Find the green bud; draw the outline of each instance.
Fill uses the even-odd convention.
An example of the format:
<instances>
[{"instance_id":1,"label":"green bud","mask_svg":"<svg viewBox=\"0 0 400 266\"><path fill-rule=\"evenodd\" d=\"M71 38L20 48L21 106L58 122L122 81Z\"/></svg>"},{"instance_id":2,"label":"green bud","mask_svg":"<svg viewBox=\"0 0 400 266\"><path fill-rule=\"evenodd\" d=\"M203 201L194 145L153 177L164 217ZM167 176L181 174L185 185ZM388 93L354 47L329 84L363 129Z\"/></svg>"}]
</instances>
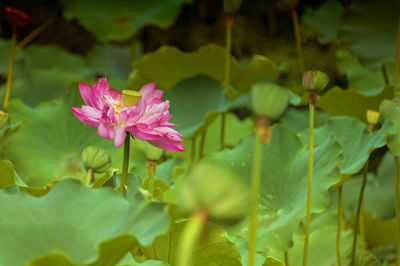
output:
<instances>
[{"instance_id":1,"label":"green bud","mask_svg":"<svg viewBox=\"0 0 400 266\"><path fill-rule=\"evenodd\" d=\"M145 142L145 153L148 160L154 160L156 161L160 159L164 151L164 150L158 148L152 145L147 142Z\"/></svg>"},{"instance_id":2,"label":"green bud","mask_svg":"<svg viewBox=\"0 0 400 266\"><path fill-rule=\"evenodd\" d=\"M237 12L240 7L242 3L242 0L224 0L223 3L223 5L225 13L229 13L231 14Z\"/></svg>"},{"instance_id":3,"label":"green bud","mask_svg":"<svg viewBox=\"0 0 400 266\"><path fill-rule=\"evenodd\" d=\"M329 82L329 78L324 72L320 71L307 71L303 76L303 85L305 89L315 91L320 91L324 89L328 83Z\"/></svg>"},{"instance_id":4,"label":"green bud","mask_svg":"<svg viewBox=\"0 0 400 266\"><path fill-rule=\"evenodd\" d=\"M7 123L9 116L8 114L0 110L0 129L4 127L3 126Z\"/></svg>"},{"instance_id":5,"label":"green bud","mask_svg":"<svg viewBox=\"0 0 400 266\"><path fill-rule=\"evenodd\" d=\"M245 217L249 211L251 202L249 189L246 185L242 183L239 177L227 167L210 160L206 160L199 163L192 168L189 174L188 180L182 192L182 203L184 208L191 212L201 209L206 211L211 220L221 224L235 224Z\"/></svg>"},{"instance_id":6,"label":"green bud","mask_svg":"<svg viewBox=\"0 0 400 266\"><path fill-rule=\"evenodd\" d=\"M88 146L83 150L82 155L82 160L86 169L92 169L96 173L102 173L109 169L110 168L112 163L111 156L107 151L101 148L94 146Z\"/></svg>"},{"instance_id":7,"label":"green bud","mask_svg":"<svg viewBox=\"0 0 400 266\"><path fill-rule=\"evenodd\" d=\"M275 84L267 83L264 82L253 85L251 94L252 98L252 103L254 111L259 115L267 116L267 117L272 119L276 119L283 114L287 107L289 102L290 94L288 89Z\"/></svg>"},{"instance_id":8,"label":"green bud","mask_svg":"<svg viewBox=\"0 0 400 266\"><path fill-rule=\"evenodd\" d=\"M372 125L376 125L379 121L379 116L380 116L379 112L371 110L367 110L367 120L368 124Z\"/></svg>"}]
</instances>

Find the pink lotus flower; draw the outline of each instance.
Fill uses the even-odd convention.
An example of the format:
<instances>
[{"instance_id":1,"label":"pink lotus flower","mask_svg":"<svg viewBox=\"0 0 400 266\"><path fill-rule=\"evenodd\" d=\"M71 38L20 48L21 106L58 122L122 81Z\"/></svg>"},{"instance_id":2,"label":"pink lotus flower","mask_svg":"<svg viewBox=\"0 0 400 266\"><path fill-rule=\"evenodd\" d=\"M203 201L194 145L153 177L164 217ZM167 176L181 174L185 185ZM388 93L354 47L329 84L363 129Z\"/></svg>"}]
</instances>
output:
<instances>
[{"instance_id":1,"label":"pink lotus flower","mask_svg":"<svg viewBox=\"0 0 400 266\"><path fill-rule=\"evenodd\" d=\"M94 83L93 88L81 81L79 87L82 98L86 104L80 108L74 107L71 108L76 117L81 121L86 124L93 127L98 127L98 134L102 137L114 140L115 147L119 147L123 144L126 137L126 131L130 132L133 137L144 140L157 147L166 150L179 152L185 150L182 143L181 134L171 127L177 126L168 122L172 117L169 113L169 101L162 102L161 98L164 93L160 90L155 90L155 83L150 83L142 87L140 91L142 95L136 106L124 106L122 100L122 94L116 90L110 88L106 78L99 79L98 84Z\"/></svg>"}]
</instances>

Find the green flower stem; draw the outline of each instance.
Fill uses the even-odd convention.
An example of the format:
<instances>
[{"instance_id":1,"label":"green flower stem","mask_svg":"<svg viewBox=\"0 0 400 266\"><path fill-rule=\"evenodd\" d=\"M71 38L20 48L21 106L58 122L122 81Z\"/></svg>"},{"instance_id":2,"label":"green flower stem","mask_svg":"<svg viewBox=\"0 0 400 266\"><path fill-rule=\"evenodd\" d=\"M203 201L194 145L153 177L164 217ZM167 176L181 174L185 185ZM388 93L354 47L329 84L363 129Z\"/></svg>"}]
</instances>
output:
<instances>
[{"instance_id":1,"label":"green flower stem","mask_svg":"<svg viewBox=\"0 0 400 266\"><path fill-rule=\"evenodd\" d=\"M88 186L90 185L94 175L94 172L92 168L89 168L87 171L86 177L85 180L85 185Z\"/></svg>"},{"instance_id":2,"label":"green flower stem","mask_svg":"<svg viewBox=\"0 0 400 266\"><path fill-rule=\"evenodd\" d=\"M200 159L204 157L204 148L206 136L206 129L204 129L204 131L202 133L200 143L199 153L199 157Z\"/></svg>"},{"instance_id":3,"label":"green flower stem","mask_svg":"<svg viewBox=\"0 0 400 266\"><path fill-rule=\"evenodd\" d=\"M225 127L226 113L224 112L222 113L221 114L221 128L220 143L221 147L220 148L222 151L225 147Z\"/></svg>"},{"instance_id":4,"label":"green flower stem","mask_svg":"<svg viewBox=\"0 0 400 266\"><path fill-rule=\"evenodd\" d=\"M305 72L305 68L304 66L302 50L301 37L299 22L297 14L295 9L292 9L291 12L293 22L295 39L296 43L296 49L298 57L298 62L300 70L302 74Z\"/></svg>"},{"instance_id":5,"label":"green flower stem","mask_svg":"<svg viewBox=\"0 0 400 266\"><path fill-rule=\"evenodd\" d=\"M290 266L290 264L288 250L285 250L284 253L285 266Z\"/></svg>"},{"instance_id":6,"label":"green flower stem","mask_svg":"<svg viewBox=\"0 0 400 266\"><path fill-rule=\"evenodd\" d=\"M155 197L154 196L154 169L150 169L148 173L148 188L151 198Z\"/></svg>"},{"instance_id":7,"label":"green flower stem","mask_svg":"<svg viewBox=\"0 0 400 266\"><path fill-rule=\"evenodd\" d=\"M130 143L130 133L127 132L127 133L124 144L124 148L123 163L121 179L120 190L120 194L123 198L125 194L125 188L127 184L127 178L129 165L129 161Z\"/></svg>"},{"instance_id":8,"label":"green flower stem","mask_svg":"<svg viewBox=\"0 0 400 266\"><path fill-rule=\"evenodd\" d=\"M393 89L394 95L397 91L398 77L399 66L399 62L400 44L400 17L399 20L397 33L396 42L395 58L394 71L394 78Z\"/></svg>"},{"instance_id":9,"label":"green flower stem","mask_svg":"<svg viewBox=\"0 0 400 266\"><path fill-rule=\"evenodd\" d=\"M232 26L228 25L226 25L226 35L225 54L225 64L224 79L224 83L226 90L229 90L230 86L230 71L231 64L230 66L231 56L231 52L232 32ZM229 14L227 14L227 19L228 21L228 16L232 16Z\"/></svg>"},{"instance_id":10,"label":"green flower stem","mask_svg":"<svg viewBox=\"0 0 400 266\"><path fill-rule=\"evenodd\" d=\"M193 164L195 162L196 150L196 137L194 136L192 137L191 154L191 163Z\"/></svg>"},{"instance_id":11,"label":"green flower stem","mask_svg":"<svg viewBox=\"0 0 400 266\"><path fill-rule=\"evenodd\" d=\"M341 235L342 227L343 207L343 202L342 189L342 185L341 185L337 188L338 194L338 219L337 232L336 249L338 266L342 266L341 253Z\"/></svg>"},{"instance_id":12,"label":"green flower stem","mask_svg":"<svg viewBox=\"0 0 400 266\"><path fill-rule=\"evenodd\" d=\"M386 67L383 63L381 67L383 76L384 77L385 85L389 85L390 84L387 72Z\"/></svg>"},{"instance_id":13,"label":"green flower stem","mask_svg":"<svg viewBox=\"0 0 400 266\"><path fill-rule=\"evenodd\" d=\"M311 203L312 189L313 167L313 163L314 129L314 111L315 107L313 99L315 98L310 95L315 92L310 91L309 112L309 153L308 174L308 178L307 201L306 218L305 233L305 238L303 254L303 266L307 265L308 250L309 244L310 223L311 219Z\"/></svg>"},{"instance_id":14,"label":"green flower stem","mask_svg":"<svg viewBox=\"0 0 400 266\"><path fill-rule=\"evenodd\" d=\"M181 238L179 242L179 247L177 266L191 266L191 257L194 250L197 244L207 220L207 215L205 211L201 210L197 210L193 215L191 219L186 223L183 229L181 234Z\"/></svg>"},{"instance_id":15,"label":"green flower stem","mask_svg":"<svg viewBox=\"0 0 400 266\"><path fill-rule=\"evenodd\" d=\"M397 247L397 260L399 263L400 254L400 223L399 204L399 173L398 169L399 165L397 156L394 156L394 179L395 199L395 209L396 221L396 225L397 233L396 231ZM398 266L400 264L398 263L397 263Z\"/></svg>"},{"instance_id":16,"label":"green flower stem","mask_svg":"<svg viewBox=\"0 0 400 266\"><path fill-rule=\"evenodd\" d=\"M45 30L54 22L55 18L55 16L52 16L52 17L28 34L25 38L20 41L19 46L22 49L38 36L40 34Z\"/></svg>"},{"instance_id":17,"label":"green flower stem","mask_svg":"<svg viewBox=\"0 0 400 266\"><path fill-rule=\"evenodd\" d=\"M17 39L16 36L16 32L14 29L12 36L12 40L10 54L8 70L7 81L5 96L3 104L4 108L7 109L9 100L11 87L12 79L12 75L14 58L16 43Z\"/></svg>"},{"instance_id":18,"label":"green flower stem","mask_svg":"<svg viewBox=\"0 0 400 266\"><path fill-rule=\"evenodd\" d=\"M258 218L259 192L261 171L262 151L262 143L261 138L257 132L255 134L254 155L253 160L252 183L252 200L250 222L250 229L248 239L249 252L248 259L248 266L255 266L256 256L257 231L258 223Z\"/></svg>"},{"instance_id":19,"label":"green flower stem","mask_svg":"<svg viewBox=\"0 0 400 266\"><path fill-rule=\"evenodd\" d=\"M364 171L363 174L361 187L358 202L356 217L354 232L353 239L351 254L351 265L354 266L355 264L355 256L357 240L357 236L359 229L360 219L362 207L363 200L364 196L364 192L367 180L368 168L369 162L368 159L364 167Z\"/></svg>"}]
</instances>

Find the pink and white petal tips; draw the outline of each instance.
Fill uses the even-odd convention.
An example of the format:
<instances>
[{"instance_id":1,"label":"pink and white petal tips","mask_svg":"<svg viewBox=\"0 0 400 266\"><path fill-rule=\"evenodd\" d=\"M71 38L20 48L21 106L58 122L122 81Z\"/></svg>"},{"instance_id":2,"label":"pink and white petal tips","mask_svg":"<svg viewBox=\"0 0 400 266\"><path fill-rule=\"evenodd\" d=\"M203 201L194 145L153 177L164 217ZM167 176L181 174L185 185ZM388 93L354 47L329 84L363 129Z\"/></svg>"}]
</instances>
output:
<instances>
[{"instance_id":1,"label":"pink and white petal tips","mask_svg":"<svg viewBox=\"0 0 400 266\"><path fill-rule=\"evenodd\" d=\"M171 127L177 126L168 122L172 117L169 113L169 101L161 102L163 91L155 89L155 83L150 83L142 87L140 91L142 96L136 106L124 106L122 99L122 94L114 89L110 89L107 79L99 79L98 84L94 83L92 87L80 81L79 87L81 95L86 105L80 108L74 107L71 108L76 117L82 122L94 127L98 127L98 134L102 137L114 140L115 147L121 146L124 142L128 131L136 138L147 141L151 144L159 148L171 151L184 151L185 149L182 143L181 134Z\"/></svg>"}]
</instances>

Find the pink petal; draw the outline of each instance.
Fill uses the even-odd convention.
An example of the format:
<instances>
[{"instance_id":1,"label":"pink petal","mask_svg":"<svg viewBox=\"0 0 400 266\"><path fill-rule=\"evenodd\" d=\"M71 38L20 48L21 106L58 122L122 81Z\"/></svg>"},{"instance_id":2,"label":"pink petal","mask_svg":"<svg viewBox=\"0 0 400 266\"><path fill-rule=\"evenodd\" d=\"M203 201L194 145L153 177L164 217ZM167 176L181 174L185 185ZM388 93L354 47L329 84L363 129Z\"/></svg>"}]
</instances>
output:
<instances>
[{"instance_id":1,"label":"pink petal","mask_svg":"<svg viewBox=\"0 0 400 266\"><path fill-rule=\"evenodd\" d=\"M139 126L134 126L126 129L136 138L147 141L152 140L156 140L161 138L162 136L163 135L159 134L151 129L141 128L137 127Z\"/></svg>"},{"instance_id":2,"label":"pink petal","mask_svg":"<svg viewBox=\"0 0 400 266\"><path fill-rule=\"evenodd\" d=\"M118 91L114 89L110 89L109 92L112 98L116 100L121 100L122 102L122 94Z\"/></svg>"},{"instance_id":3,"label":"pink petal","mask_svg":"<svg viewBox=\"0 0 400 266\"><path fill-rule=\"evenodd\" d=\"M72 111L77 118L82 122L89 125L89 126L96 127L100 124L101 115L100 111L92 107L88 106L82 106L82 108L72 107L71 108Z\"/></svg>"},{"instance_id":4,"label":"pink petal","mask_svg":"<svg viewBox=\"0 0 400 266\"><path fill-rule=\"evenodd\" d=\"M154 83L150 83L145 85L140 89L140 93L144 96L146 95L155 89L155 83L153 82Z\"/></svg>"},{"instance_id":5,"label":"pink petal","mask_svg":"<svg viewBox=\"0 0 400 266\"><path fill-rule=\"evenodd\" d=\"M115 135L114 129L113 127L108 125L104 123L100 123L98 128L98 132L99 136L110 139L114 139Z\"/></svg>"},{"instance_id":6,"label":"pink petal","mask_svg":"<svg viewBox=\"0 0 400 266\"><path fill-rule=\"evenodd\" d=\"M165 137L158 140L147 141L154 146L158 147L158 148L174 152L180 152L185 151L185 148L181 142L174 141Z\"/></svg>"},{"instance_id":7,"label":"pink petal","mask_svg":"<svg viewBox=\"0 0 400 266\"><path fill-rule=\"evenodd\" d=\"M120 147L124 142L126 138L126 134L125 127L123 126L118 126L115 132L114 143L115 147Z\"/></svg>"},{"instance_id":8,"label":"pink petal","mask_svg":"<svg viewBox=\"0 0 400 266\"><path fill-rule=\"evenodd\" d=\"M99 109L99 107L95 98L96 95L93 95L93 91L91 87L83 82L79 82L79 90L82 97L86 105Z\"/></svg>"}]
</instances>

